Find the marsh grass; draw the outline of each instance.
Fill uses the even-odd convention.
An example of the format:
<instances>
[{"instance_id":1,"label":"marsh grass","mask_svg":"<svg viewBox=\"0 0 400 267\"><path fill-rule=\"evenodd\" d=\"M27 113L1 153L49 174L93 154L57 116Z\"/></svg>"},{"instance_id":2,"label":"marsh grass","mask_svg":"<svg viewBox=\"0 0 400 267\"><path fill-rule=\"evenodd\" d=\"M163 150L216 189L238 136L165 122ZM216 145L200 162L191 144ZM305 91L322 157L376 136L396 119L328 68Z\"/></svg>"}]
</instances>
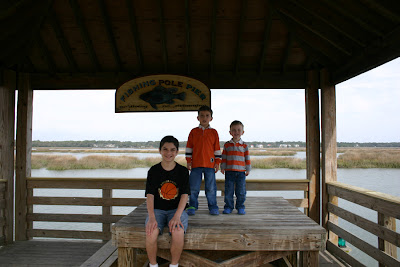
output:
<instances>
[{"instance_id":1,"label":"marsh grass","mask_svg":"<svg viewBox=\"0 0 400 267\"><path fill-rule=\"evenodd\" d=\"M257 159L259 158L251 159L251 164L252 168L263 169L285 168L292 169L305 169L306 167L306 160L304 160L297 158L287 158L289 157L281 158L277 157L274 157L270 158L265 158Z\"/></svg>"},{"instance_id":2,"label":"marsh grass","mask_svg":"<svg viewBox=\"0 0 400 267\"><path fill-rule=\"evenodd\" d=\"M132 156L121 156L91 155L78 159L71 155L46 155L32 154L32 169L45 168L51 170L93 169L116 169L147 168L161 161L161 156L155 157L140 158ZM342 155L338 156L338 168L400 168L400 149L371 149L351 149L341 150ZM292 157L281 157L261 158L253 157L251 160L252 168L257 169L290 168L288 169L306 169L306 160ZM186 159L181 155L175 159L180 164L186 167Z\"/></svg>"},{"instance_id":3,"label":"marsh grass","mask_svg":"<svg viewBox=\"0 0 400 267\"><path fill-rule=\"evenodd\" d=\"M87 156L80 159L70 155L32 155L32 169L36 169L45 168L49 170L63 170L86 169L121 169L144 168L149 167L160 162L162 157L151 157L140 159L138 157L126 156L116 156L94 155ZM186 161L184 157L177 157L176 161L186 167Z\"/></svg>"},{"instance_id":4,"label":"marsh grass","mask_svg":"<svg viewBox=\"0 0 400 267\"><path fill-rule=\"evenodd\" d=\"M338 158L338 168L400 168L400 149L377 149L372 148L368 149L352 149L344 150L344 154L340 155Z\"/></svg>"}]
</instances>

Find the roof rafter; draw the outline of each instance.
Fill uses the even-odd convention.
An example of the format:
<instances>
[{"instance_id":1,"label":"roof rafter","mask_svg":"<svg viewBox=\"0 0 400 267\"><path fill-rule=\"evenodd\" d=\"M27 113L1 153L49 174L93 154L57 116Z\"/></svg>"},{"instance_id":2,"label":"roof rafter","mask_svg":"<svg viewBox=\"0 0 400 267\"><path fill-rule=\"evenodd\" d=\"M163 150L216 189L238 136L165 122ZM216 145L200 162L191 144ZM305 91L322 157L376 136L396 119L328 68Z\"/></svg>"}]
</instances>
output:
<instances>
[{"instance_id":1,"label":"roof rafter","mask_svg":"<svg viewBox=\"0 0 400 267\"><path fill-rule=\"evenodd\" d=\"M49 72L53 74L57 72L56 64L55 64L54 60L51 55L43 40L41 36L39 35L37 39L37 42L40 54L41 54L48 66L49 70Z\"/></svg>"},{"instance_id":2,"label":"roof rafter","mask_svg":"<svg viewBox=\"0 0 400 267\"><path fill-rule=\"evenodd\" d=\"M185 0L185 26L186 36L185 34L186 40L186 70L187 74L190 74L191 70L191 40L190 31L191 27L190 12L190 0Z\"/></svg>"},{"instance_id":3,"label":"roof rafter","mask_svg":"<svg viewBox=\"0 0 400 267\"><path fill-rule=\"evenodd\" d=\"M140 72L142 72L144 68L144 63L142 50L141 48L139 34L137 26L135 11L131 0L126 0L126 5L127 7L130 24L130 28L132 33L135 45L136 53L136 54L138 58Z\"/></svg>"},{"instance_id":4,"label":"roof rafter","mask_svg":"<svg viewBox=\"0 0 400 267\"><path fill-rule=\"evenodd\" d=\"M100 8L103 21L106 31L110 46L111 46L112 53L116 62L117 67L119 71L123 70L122 64L115 40L110 19L109 18L104 0L98 0L99 6Z\"/></svg>"},{"instance_id":5,"label":"roof rafter","mask_svg":"<svg viewBox=\"0 0 400 267\"><path fill-rule=\"evenodd\" d=\"M287 18L282 14L278 12L278 14L281 18L282 20L287 26L293 37L307 53L313 56L319 63L320 64L327 66L331 65L331 64L335 63L335 60L339 60L337 58L333 58L334 60L326 53L323 51L317 50L314 45L307 40L306 40L298 33L298 29L294 26L294 24L290 22L288 18Z\"/></svg>"},{"instance_id":6,"label":"roof rafter","mask_svg":"<svg viewBox=\"0 0 400 267\"><path fill-rule=\"evenodd\" d=\"M278 10L278 13L283 21L287 26L290 31L305 42L315 51L319 51L320 54L322 54L331 59L331 61L338 63L341 58L347 56L340 50L330 44L319 36L309 31L304 29L301 25L298 24L289 17L286 16ZM337 57L340 55L340 58Z\"/></svg>"},{"instance_id":7,"label":"roof rafter","mask_svg":"<svg viewBox=\"0 0 400 267\"><path fill-rule=\"evenodd\" d=\"M291 0L292 5L293 4L297 6L297 12L299 9L303 9L313 17L319 19L318 26L321 27L320 23L323 22L324 26L327 26L338 33L339 33L344 36L349 40L353 41L357 46L363 47L366 45L355 37L353 32L349 32L349 31L348 27L341 27L338 25L333 24L331 21L322 14L321 13L316 11L317 8L316 5L308 6L304 5L300 5L298 2Z\"/></svg>"},{"instance_id":8,"label":"roof rafter","mask_svg":"<svg viewBox=\"0 0 400 267\"><path fill-rule=\"evenodd\" d=\"M292 40L293 42L292 34L290 31L288 34L288 38L285 49L283 56L281 68L282 73L284 73L286 72L288 59L290 54L290 50L292 46Z\"/></svg>"},{"instance_id":9,"label":"roof rafter","mask_svg":"<svg viewBox=\"0 0 400 267\"><path fill-rule=\"evenodd\" d=\"M71 69L75 72L79 71L78 70L78 67L74 58L73 55L71 48L68 42L60 25L56 15L53 9L52 8L49 12L49 16L50 23L53 29L60 44L64 54L69 64Z\"/></svg>"},{"instance_id":10,"label":"roof rafter","mask_svg":"<svg viewBox=\"0 0 400 267\"><path fill-rule=\"evenodd\" d=\"M166 72L168 72L168 56L167 45L165 29L165 22L163 8L162 4L163 4L162 0L159 0L158 3L159 18L160 26L160 35L162 54L163 58L164 70Z\"/></svg>"},{"instance_id":11,"label":"roof rafter","mask_svg":"<svg viewBox=\"0 0 400 267\"><path fill-rule=\"evenodd\" d=\"M234 72L236 76L239 70L240 62L241 50L241 46L243 31L246 17L247 9L247 0L242 0L241 3L241 9L240 20L239 29L236 47L235 66Z\"/></svg>"},{"instance_id":12,"label":"roof rafter","mask_svg":"<svg viewBox=\"0 0 400 267\"><path fill-rule=\"evenodd\" d=\"M270 33L271 29L273 12L274 7L271 5L267 5L267 11L266 13L264 30L262 47L261 52L259 63L258 73L261 74L263 71L266 53L268 45L268 41L270 37ZM269 3L269 2L270 1L266 2Z\"/></svg>"},{"instance_id":13,"label":"roof rafter","mask_svg":"<svg viewBox=\"0 0 400 267\"><path fill-rule=\"evenodd\" d=\"M370 7L378 13L382 14L383 16L388 18L394 22L399 23L400 21L400 16L394 12L393 11L392 9L385 6L383 1L365 0L361 0L364 4L369 6Z\"/></svg>"},{"instance_id":14,"label":"roof rafter","mask_svg":"<svg viewBox=\"0 0 400 267\"><path fill-rule=\"evenodd\" d=\"M342 8L342 5L341 5L335 1L327 0L320 0L326 5L345 16L349 19L353 21L365 30L378 36L380 36L383 34L380 31L365 21L361 18L352 13L347 9ZM351 3L351 1L348 2Z\"/></svg>"},{"instance_id":15,"label":"roof rafter","mask_svg":"<svg viewBox=\"0 0 400 267\"><path fill-rule=\"evenodd\" d=\"M311 16L303 12L299 8L295 7L290 7L289 3L286 3L286 5L280 5L278 8L279 12L283 13L286 16L290 18L297 24L328 42L333 46L340 50L345 54L349 56L352 52L352 48L344 45L343 36L335 33L333 29L329 29L325 23L321 21L316 22L312 20L310 21L306 19Z\"/></svg>"},{"instance_id":16,"label":"roof rafter","mask_svg":"<svg viewBox=\"0 0 400 267\"><path fill-rule=\"evenodd\" d=\"M211 40L210 59L210 65L209 69L211 76L214 72L216 48L216 26L217 14L218 0L213 0L212 20L211 27Z\"/></svg>"},{"instance_id":17,"label":"roof rafter","mask_svg":"<svg viewBox=\"0 0 400 267\"><path fill-rule=\"evenodd\" d=\"M81 10L80 9L79 5L76 0L70 0L70 5L73 10L74 15L80 31L83 40L87 51L91 61L95 69L95 71L101 71L101 67L99 63L98 59L94 50L92 42L87 29L85 25Z\"/></svg>"}]
</instances>

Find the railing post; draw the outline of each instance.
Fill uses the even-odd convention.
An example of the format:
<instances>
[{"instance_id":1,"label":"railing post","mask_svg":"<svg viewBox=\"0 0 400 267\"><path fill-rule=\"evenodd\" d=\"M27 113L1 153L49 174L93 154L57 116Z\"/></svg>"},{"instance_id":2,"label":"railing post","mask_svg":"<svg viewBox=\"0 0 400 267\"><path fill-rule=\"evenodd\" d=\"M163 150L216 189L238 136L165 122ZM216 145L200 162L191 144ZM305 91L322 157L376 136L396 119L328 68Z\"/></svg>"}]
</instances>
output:
<instances>
[{"instance_id":1,"label":"railing post","mask_svg":"<svg viewBox=\"0 0 400 267\"><path fill-rule=\"evenodd\" d=\"M397 259L397 246L386 241L384 239L378 238L378 247L380 250L385 252L392 257ZM378 213L378 224L382 226L391 230L396 231L396 219L392 217L388 216L385 215L379 212ZM383 267L386 265L379 263L379 267Z\"/></svg>"},{"instance_id":2,"label":"railing post","mask_svg":"<svg viewBox=\"0 0 400 267\"><path fill-rule=\"evenodd\" d=\"M15 203L15 240L28 240L28 233L27 214L29 212L27 205L27 200L28 194L26 178L31 176L31 161L32 139L32 113L33 91L30 85L30 79L28 74L20 74L18 88L17 129L16 164Z\"/></svg>"},{"instance_id":3,"label":"railing post","mask_svg":"<svg viewBox=\"0 0 400 267\"><path fill-rule=\"evenodd\" d=\"M310 180L308 194L305 191L305 198L308 198L308 209L306 214L317 223L320 223L320 138L319 115L319 97L318 93L319 75L317 71L313 70L308 72L307 81L307 85L305 90L306 108L306 151L307 173L307 179Z\"/></svg>"},{"instance_id":4,"label":"railing post","mask_svg":"<svg viewBox=\"0 0 400 267\"><path fill-rule=\"evenodd\" d=\"M328 202L338 206L338 198L335 196L330 196L328 195L326 182L333 181L337 181L337 143L336 120L336 105L335 86L331 84L329 77L329 73L327 69L321 70L321 125L322 147L322 226L327 229L327 225L328 221L334 224L338 225L338 217L333 214L329 214L328 209ZM333 232L329 232L328 237L331 242L337 245L338 243L338 237Z\"/></svg>"},{"instance_id":5,"label":"railing post","mask_svg":"<svg viewBox=\"0 0 400 267\"><path fill-rule=\"evenodd\" d=\"M4 225L0 222L0 232L4 229L4 237L3 242L10 245L13 241L14 223L13 224L14 218L14 143L15 107L15 88L16 74L12 71L0 71L0 179L4 179L5 183L0 185L4 190L0 195L3 194L3 205L1 200L0 203L0 209L2 205L4 211L2 215L3 219Z\"/></svg>"},{"instance_id":6,"label":"railing post","mask_svg":"<svg viewBox=\"0 0 400 267\"><path fill-rule=\"evenodd\" d=\"M105 240L110 240L111 238L111 224L109 223L103 223L102 226L102 231L105 237L104 241ZM102 195L103 201L108 202L107 200L110 200L112 197L112 189L103 189L102 191ZM103 204L102 209L102 213L103 217L109 217L111 214L112 216L112 206L107 206Z\"/></svg>"}]
</instances>

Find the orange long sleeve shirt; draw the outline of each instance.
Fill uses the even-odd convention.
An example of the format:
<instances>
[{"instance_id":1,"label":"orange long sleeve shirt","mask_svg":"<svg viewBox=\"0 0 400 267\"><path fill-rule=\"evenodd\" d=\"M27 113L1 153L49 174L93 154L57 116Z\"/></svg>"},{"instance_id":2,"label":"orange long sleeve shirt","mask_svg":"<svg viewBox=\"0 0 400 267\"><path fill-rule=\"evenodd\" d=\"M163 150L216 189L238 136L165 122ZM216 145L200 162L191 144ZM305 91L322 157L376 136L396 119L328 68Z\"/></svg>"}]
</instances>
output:
<instances>
[{"instance_id":1,"label":"orange long sleeve shirt","mask_svg":"<svg viewBox=\"0 0 400 267\"><path fill-rule=\"evenodd\" d=\"M200 125L200 126L192 129L189 135L186 148L186 159L188 163L192 163L192 168L202 167L207 168L214 168L215 164L221 164L221 155L222 155L219 143L219 138L218 134L216 130L210 127L204 128Z\"/></svg>"}]
</instances>

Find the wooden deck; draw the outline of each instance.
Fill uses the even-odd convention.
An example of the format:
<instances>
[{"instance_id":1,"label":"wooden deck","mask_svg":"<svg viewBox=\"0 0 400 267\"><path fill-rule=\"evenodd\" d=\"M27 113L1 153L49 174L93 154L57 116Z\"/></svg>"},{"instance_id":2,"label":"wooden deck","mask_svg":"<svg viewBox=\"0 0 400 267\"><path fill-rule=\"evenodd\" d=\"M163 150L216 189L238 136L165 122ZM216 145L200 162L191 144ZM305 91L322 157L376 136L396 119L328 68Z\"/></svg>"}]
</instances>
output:
<instances>
[{"instance_id":1,"label":"wooden deck","mask_svg":"<svg viewBox=\"0 0 400 267\"><path fill-rule=\"evenodd\" d=\"M306 259L318 265L318 252L325 250L326 231L282 197L249 197L246 203L246 215L242 216L235 213L227 215L222 214L218 216L209 215L205 197L199 197L199 209L194 216L189 217L189 227L185 237L185 244L180 263L184 266L190 266L194 262L201 263L202 266L232 266L239 264L243 266L251 262L251 266L258 266L300 252L300 259ZM147 213L146 204L144 203L113 226L113 242L118 247L119 262L129 261L119 266L141 266L140 264L129 262L145 248L145 229L144 224ZM159 238L159 256L169 260L170 237L167 230ZM218 204L222 210L223 204L223 197L218 197ZM237 253L232 257L224 257L232 252ZM199 251L210 251L200 255Z\"/></svg>"},{"instance_id":2,"label":"wooden deck","mask_svg":"<svg viewBox=\"0 0 400 267\"><path fill-rule=\"evenodd\" d=\"M0 266L9 267L21 267L30 266L34 267L45 266L54 266L67 267L79 266L83 263L103 245L103 243L83 241L63 241L43 240L39 241L35 240L23 241L17 242L9 246L0 248ZM331 255L325 251L326 252L320 252L319 258L320 266L329 267L343 267L344 265Z\"/></svg>"},{"instance_id":3,"label":"wooden deck","mask_svg":"<svg viewBox=\"0 0 400 267\"><path fill-rule=\"evenodd\" d=\"M105 244L102 242L70 240L65 241L55 240L31 240L29 241L18 241L11 245L0 248L0 266L3 267L19 267L28 266L37 267L41 266L62 267L66 267L79 266L83 263Z\"/></svg>"}]
</instances>

